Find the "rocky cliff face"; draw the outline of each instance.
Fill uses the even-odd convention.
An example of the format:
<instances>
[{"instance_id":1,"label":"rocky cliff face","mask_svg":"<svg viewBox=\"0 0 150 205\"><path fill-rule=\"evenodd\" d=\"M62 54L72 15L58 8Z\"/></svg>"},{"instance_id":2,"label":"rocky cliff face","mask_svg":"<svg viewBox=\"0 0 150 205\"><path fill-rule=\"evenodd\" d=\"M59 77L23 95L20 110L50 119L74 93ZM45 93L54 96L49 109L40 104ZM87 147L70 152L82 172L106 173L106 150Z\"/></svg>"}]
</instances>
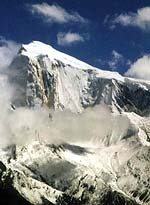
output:
<instances>
[{"instance_id":1,"label":"rocky cliff face","mask_svg":"<svg viewBox=\"0 0 150 205\"><path fill-rule=\"evenodd\" d=\"M33 107L39 105L46 105L51 108L58 109L69 109L75 112L80 112L85 108L94 106L103 102L112 107L113 110L132 112L142 115L148 114L150 109L150 83L148 82L137 81L123 77L116 73L101 70L88 65L76 59L61 53L48 46L38 42L34 42L29 45L24 45L16 58L15 58L10 66L11 73L10 78L11 83L15 84L17 93L14 98L14 102L16 105ZM36 49L40 51L36 54Z\"/></svg>"},{"instance_id":2,"label":"rocky cliff face","mask_svg":"<svg viewBox=\"0 0 150 205\"><path fill-rule=\"evenodd\" d=\"M118 134L113 130L107 135L101 136L101 140L94 138L82 143L77 141L75 143L63 142L56 144L46 143L39 134L30 144L18 146L14 145L1 149L0 164L0 195L5 190L5 194L13 195L14 200L24 200L23 204L32 204L81 205L137 205L150 205L150 189L149 185L150 175L150 163L149 152L150 154L149 120L148 116L150 112L150 82L126 78L116 73L105 71L95 68L72 57L55 50L52 47L39 42L33 42L28 45L23 45L20 51L11 64L9 70L9 81L15 89L12 101L14 107L27 107L31 108L46 107L56 110L69 110L74 113L82 113L84 109L89 107L93 108L97 105L102 104L107 104L114 116L125 116L132 123L124 135ZM94 146L91 142L94 139ZM125 126L120 124L115 126ZM82 138L84 136L77 136Z\"/></svg>"}]
</instances>

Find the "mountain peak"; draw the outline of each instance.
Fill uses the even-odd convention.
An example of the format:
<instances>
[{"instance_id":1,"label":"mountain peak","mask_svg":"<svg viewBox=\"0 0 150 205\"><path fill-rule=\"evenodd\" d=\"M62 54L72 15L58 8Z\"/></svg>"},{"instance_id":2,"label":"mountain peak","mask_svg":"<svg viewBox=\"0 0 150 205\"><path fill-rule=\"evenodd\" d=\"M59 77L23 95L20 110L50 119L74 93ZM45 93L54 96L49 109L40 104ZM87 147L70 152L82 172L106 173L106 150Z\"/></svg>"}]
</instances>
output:
<instances>
[{"instance_id":1,"label":"mountain peak","mask_svg":"<svg viewBox=\"0 0 150 205\"><path fill-rule=\"evenodd\" d=\"M83 70L93 70L93 72L98 73L96 74L104 78L112 79L116 79L122 81L124 81L124 77L119 74L118 72L114 72L100 69L90 65L76 58L64 53L57 50L51 46L46 44L39 41L32 41L31 43L27 44L23 44L19 52L19 54L26 56L27 56L32 59L36 59L41 56L47 56L53 64L58 65L58 61L62 63L67 66L69 66Z\"/></svg>"},{"instance_id":2,"label":"mountain peak","mask_svg":"<svg viewBox=\"0 0 150 205\"><path fill-rule=\"evenodd\" d=\"M90 69L94 68L93 67L73 57L59 51L55 49L51 46L46 44L39 41L32 41L31 43L27 44L23 44L22 47L20 54L27 56L30 58L36 58L40 56L48 56L48 57L53 63L57 64L57 61L59 61L65 64L70 65L74 67Z\"/></svg>"},{"instance_id":3,"label":"mountain peak","mask_svg":"<svg viewBox=\"0 0 150 205\"><path fill-rule=\"evenodd\" d=\"M33 41L28 44L22 44L21 48L22 48L20 53L24 55L28 55L30 57L35 57L43 54L44 55L52 51L54 49L51 46L46 44L39 41Z\"/></svg>"}]
</instances>

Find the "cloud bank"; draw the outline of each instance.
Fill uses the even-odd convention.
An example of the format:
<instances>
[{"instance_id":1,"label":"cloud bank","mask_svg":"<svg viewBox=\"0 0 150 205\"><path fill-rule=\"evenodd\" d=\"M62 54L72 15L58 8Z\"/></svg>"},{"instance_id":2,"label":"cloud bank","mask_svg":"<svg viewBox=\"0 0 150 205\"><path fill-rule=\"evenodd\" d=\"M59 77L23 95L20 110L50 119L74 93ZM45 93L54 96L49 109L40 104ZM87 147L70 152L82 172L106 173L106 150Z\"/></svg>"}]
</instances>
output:
<instances>
[{"instance_id":1,"label":"cloud bank","mask_svg":"<svg viewBox=\"0 0 150 205\"><path fill-rule=\"evenodd\" d=\"M94 108L85 110L82 114L76 114L69 111L55 111L42 108L40 109L32 109L20 107L15 110L11 110L8 105L10 104L7 101L7 108L1 100L0 105L2 108L0 118L0 147L4 147L9 146L13 144L21 145L22 146L27 145L33 141L37 140L41 143L51 144L74 143L84 143L96 146L99 146L100 144L104 144L108 146L117 142L127 135L129 127L131 126L129 119L125 116L120 115L116 116L112 115L107 107L102 105Z\"/></svg>"},{"instance_id":2,"label":"cloud bank","mask_svg":"<svg viewBox=\"0 0 150 205\"><path fill-rule=\"evenodd\" d=\"M20 48L20 45L19 44L15 42L10 40L6 40L4 37L0 37L0 70L5 69L11 62L14 57L17 53L19 48Z\"/></svg>"},{"instance_id":3,"label":"cloud bank","mask_svg":"<svg viewBox=\"0 0 150 205\"><path fill-rule=\"evenodd\" d=\"M138 59L131 65L129 69L125 74L127 76L128 76L141 79L150 80L150 55L144 55L144 56Z\"/></svg>"}]
</instances>

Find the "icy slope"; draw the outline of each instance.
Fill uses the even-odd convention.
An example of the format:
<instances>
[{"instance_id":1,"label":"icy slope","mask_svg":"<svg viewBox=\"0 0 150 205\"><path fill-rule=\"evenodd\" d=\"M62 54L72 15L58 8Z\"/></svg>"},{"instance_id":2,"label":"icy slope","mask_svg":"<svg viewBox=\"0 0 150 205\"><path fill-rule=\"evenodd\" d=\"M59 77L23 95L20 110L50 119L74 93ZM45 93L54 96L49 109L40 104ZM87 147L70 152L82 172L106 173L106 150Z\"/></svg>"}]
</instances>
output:
<instances>
[{"instance_id":1,"label":"icy slope","mask_svg":"<svg viewBox=\"0 0 150 205\"><path fill-rule=\"evenodd\" d=\"M9 163L3 161L8 157L1 154L1 159L7 168L6 174L4 171L2 177L5 184L10 176L10 172L12 176L13 186L20 194L22 196L32 204L46 204L49 202L53 204L63 205L65 204L70 205L70 203L75 205L84 204L92 205L95 204L103 205L107 204L124 205L135 205L139 204L144 205L149 205L150 200L149 185L148 181L149 175L149 151L148 147L143 148L138 140L137 136L133 136L132 138L119 142L115 145L109 146L105 146L102 144L96 147L87 147L86 144L78 145L73 144L51 145L45 143L36 141L25 147L17 147L15 159L11 159ZM143 169L139 169L141 165Z\"/></svg>"}]
</instances>

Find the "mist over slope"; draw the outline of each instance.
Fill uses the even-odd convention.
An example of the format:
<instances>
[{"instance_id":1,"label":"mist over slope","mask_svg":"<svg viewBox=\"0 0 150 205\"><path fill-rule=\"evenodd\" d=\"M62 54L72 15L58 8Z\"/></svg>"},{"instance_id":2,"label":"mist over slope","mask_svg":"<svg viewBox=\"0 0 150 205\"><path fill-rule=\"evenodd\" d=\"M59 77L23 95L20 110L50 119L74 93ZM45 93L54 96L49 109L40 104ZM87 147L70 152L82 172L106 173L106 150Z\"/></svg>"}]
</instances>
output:
<instances>
[{"instance_id":1,"label":"mist over slope","mask_svg":"<svg viewBox=\"0 0 150 205\"><path fill-rule=\"evenodd\" d=\"M1 158L0 156L1 183L0 188L7 190L11 185L18 195L22 196L32 204L99 204L103 205L108 204L122 205L129 204L150 204L149 181L149 151L150 139L149 134L150 130L149 125L150 120L149 116L150 110L150 82L126 78L117 73L98 69L67 55L60 52L51 47L40 42L33 42L28 45L23 45L8 68L1 72L0 79L0 107L1 111L0 120L0 146Z\"/></svg>"}]
</instances>

